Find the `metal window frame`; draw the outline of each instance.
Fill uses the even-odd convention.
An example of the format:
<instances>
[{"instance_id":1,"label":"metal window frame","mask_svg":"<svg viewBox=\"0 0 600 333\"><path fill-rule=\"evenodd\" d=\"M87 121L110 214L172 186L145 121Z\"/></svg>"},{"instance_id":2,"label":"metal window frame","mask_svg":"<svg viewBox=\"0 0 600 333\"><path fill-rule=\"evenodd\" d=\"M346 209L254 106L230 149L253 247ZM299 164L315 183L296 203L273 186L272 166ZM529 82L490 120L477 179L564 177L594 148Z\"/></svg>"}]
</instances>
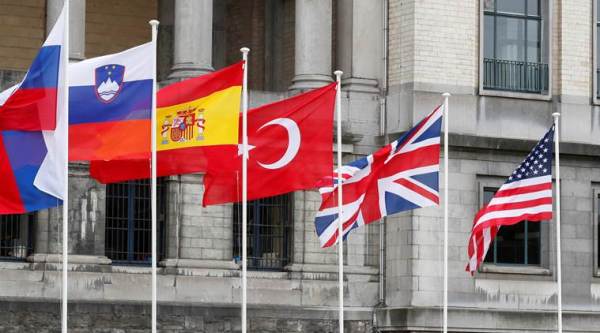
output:
<instances>
[{"instance_id":1,"label":"metal window frame","mask_svg":"<svg viewBox=\"0 0 600 333\"><path fill-rule=\"evenodd\" d=\"M127 238L125 247L127 259L124 260L111 258L113 265L147 266L151 264L151 257L147 260L136 260L134 256L135 251L134 247L136 234L135 221L135 214L136 186L140 186L144 185L149 187L151 184L140 184L141 180L133 180L129 181L108 185L106 186L117 185L123 185L127 186L127 194L126 198L127 202ZM158 223L157 252L158 257L157 260L161 260L165 256L167 227L166 227L168 215L167 192L167 188L168 183L165 178L157 178L157 197ZM150 239L150 231L148 237L148 242ZM106 203L109 199L107 194ZM105 228L109 227L105 223ZM106 252L107 257L111 257ZM145 198L149 201L151 198ZM105 235L105 243L107 238Z\"/></svg>"},{"instance_id":2,"label":"metal window frame","mask_svg":"<svg viewBox=\"0 0 600 333\"><path fill-rule=\"evenodd\" d=\"M293 193L283 194L283 195L254 200L248 202L248 210L252 212L253 220L261 220L261 209L270 204L262 201L280 197L287 197L287 208L282 205L277 206L286 209L287 224L282 225L283 230L282 249L283 253L276 260L282 264L276 267L270 266L263 266L260 259L256 258L256 253L254 253L255 257L248 257L248 269L259 271L282 271L289 264L293 262L294 212L294 198ZM241 212L240 214L241 206L235 203L232 208L233 210L233 218L234 228L232 229L234 242L232 251L234 259L238 260L241 252ZM255 251L261 249L265 236L261 234L260 229L264 225L260 223L248 223L248 233L254 236L248 238L248 247L252 246Z\"/></svg>"},{"instance_id":3,"label":"metal window frame","mask_svg":"<svg viewBox=\"0 0 600 333\"><path fill-rule=\"evenodd\" d=\"M598 205L600 205L600 184L594 184L592 191L592 204L593 208L592 210L593 218L591 219L593 226L592 225L593 235L593 256L592 277L600 277L600 253L599 249L600 235L600 220L599 216L600 212Z\"/></svg>"},{"instance_id":4,"label":"metal window frame","mask_svg":"<svg viewBox=\"0 0 600 333\"><path fill-rule=\"evenodd\" d=\"M543 54L547 54L548 73L547 77L548 79L547 92L543 94L513 91L484 89L483 85L484 81L484 44L485 40L484 23L485 16L487 11L484 8L484 0L480 0L479 7L479 75L478 92L480 96L489 96L513 98L548 101L552 100L553 82L553 57L552 52L553 40L552 36L553 20L553 0L547 0L547 8L542 7L542 0L539 1L539 13L540 21L544 22L543 16L547 13L547 25L541 23L539 40L540 44L540 51L539 58L544 59ZM497 4L494 0L494 13L496 13ZM494 50L496 47L496 42L494 42ZM510 15L512 14L502 13L504 15ZM543 39L544 35L548 38ZM546 8L546 11L541 11Z\"/></svg>"},{"instance_id":5,"label":"metal window frame","mask_svg":"<svg viewBox=\"0 0 600 333\"><path fill-rule=\"evenodd\" d=\"M598 9L598 0L592 0L592 22L591 26L592 32L592 64L591 68L592 74L592 90L591 94L592 98L592 104L596 105L600 105L600 85L598 81L600 78L600 67L598 64L599 56L597 51L598 43L598 35L597 31L600 26L599 18L597 13Z\"/></svg>"},{"instance_id":6,"label":"metal window frame","mask_svg":"<svg viewBox=\"0 0 600 333\"><path fill-rule=\"evenodd\" d=\"M509 270L510 273L515 273L516 268L516 273L531 274L538 275L536 274L548 275L546 255L544 249L544 242L547 242L550 232L547 225L542 224L540 227L539 249L540 255L540 264L513 264L497 263L496 243L494 240L494 258L493 262L482 261L478 271L480 273L505 273L501 271L496 272L494 267L503 268L513 268L513 270ZM479 192L478 210L483 207L484 201L484 193L487 188L500 188L506 178L505 176L479 176L478 186ZM526 236L523 241L526 242L527 238ZM529 259L525 256L525 262ZM525 246L525 250L527 253L527 246ZM535 222L539 224L544 222ZM523 272L518 271L523 269Z\"/></svg>"},{"instance_id":7,"label":"metal window frame","mask_svg":"<svg viewBox=\"0 0 600 333\"><path fill-rule=\"evenodd\" d=\"M25 256L21 257L15 256L0 256L0 261L25 261L29 255L33 254L34 248L34 239L33 235L35 231L35 223L38 216L34 213L26 213L22 214L16 214L4 215L0 216L0 223L5 223L4 219L12 217L16 217L20 220L18 224L19 228L19 234L22 234L21 226L23 223L27 223L26 248L26 252ZM4 228L0 226L0 238L2 238L2 232Z\"/></svg>"}]
</instances>

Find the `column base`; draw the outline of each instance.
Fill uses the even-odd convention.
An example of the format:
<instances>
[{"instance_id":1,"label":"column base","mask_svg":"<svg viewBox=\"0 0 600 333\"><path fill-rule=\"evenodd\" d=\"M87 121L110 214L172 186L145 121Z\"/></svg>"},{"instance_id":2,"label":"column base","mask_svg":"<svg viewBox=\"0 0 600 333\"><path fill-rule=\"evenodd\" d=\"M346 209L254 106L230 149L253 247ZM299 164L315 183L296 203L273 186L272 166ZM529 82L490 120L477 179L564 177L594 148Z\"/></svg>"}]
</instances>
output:
<instances>
[{"instance_id":1,"label":"column base","mask_svg":"<svg viewBox=\"0 0 600 333\"><path fill-rule=\"evenodd\" d=\"M177 81L198 76L209 73L213 72L215 70L209 65L199 65L188 63L183 63L181 64L177 64L173 66L171 70L171 74L169 75L168 80Z\"/></svg>"},{"instance_id":2,"label":"column base","mask_svg":"<svg viewBox=\"0 0 600 333\"><path fill-rule=\"evenodd\" d=\"M352 77L342 79L342 86L346 91L353 92L359 92L366 93L379 94L380 90L378 88L378 81L375 79L362 78Z\"/></svg>"},{"instance_id":3,"label":"column base","mask_svg":"<svg viewBox=\"0 0 600 333\"><path fill-rule=\"evenodd\" d=\"M334 81L330 75L318 74L299 74L294 77L292 81L292 85L290 86L289 90L304 90L318 88L326 85Z\"/></svg>"}]
</instances>

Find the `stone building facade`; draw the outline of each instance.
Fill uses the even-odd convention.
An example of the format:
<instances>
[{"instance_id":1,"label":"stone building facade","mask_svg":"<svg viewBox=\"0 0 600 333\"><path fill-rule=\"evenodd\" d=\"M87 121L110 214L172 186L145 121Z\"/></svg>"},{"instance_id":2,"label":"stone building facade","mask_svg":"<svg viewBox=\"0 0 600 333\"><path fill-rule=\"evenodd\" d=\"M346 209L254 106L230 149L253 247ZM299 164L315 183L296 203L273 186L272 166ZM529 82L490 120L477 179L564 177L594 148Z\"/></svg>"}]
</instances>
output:
<instances>
[{"instance_id":1,"label":"stone building facade","mask_svg":"<svg viewBox=\"0 0 600 333\"><path fill-rule=\"evenodd\" d=\"M187 0L71 0L71 60L76 61L124 49L150 40L149 18L160 19L158 74L162 85L224 67L240 59L239 47L250 46L249 77L251 106L259 106L332 81L333 69L343 69L343 151L346 162L369 153L403 133L441 102L441 93L450 91L449 213L449 323L451 332L548 332L556 330L556 246L554 221L522 223L503 229L481 269L473 277L464 271L473 216L551 125L553 112L561 112L562 249L564 326L566 332L600 332L600 276L598 212L600 205L600 97L598 81L598 0ZM90 178L86 163L72 163L69 178L70 324L72 332L147 332L150 322L150 296L148 184L140 181L103 186ZM203 178L201 174L168 177L160 180L159 325L163 332L236 332L240 330L239 207L231 204L202 208ZM442 207L433 207L399 214L353 232L344 246L347 332L436 332L441 326L443 256ZM252 332L337 332L337 249L320 249L312 223L321 199L316 191L300 191L251 203L249 227L249 327ZM23 216L3 216L0 223L0 332L55 332L60 326L60 208ZM0 0L0 89L19 81L59 13L62 0Z\"/></svg>"}]
</instances>

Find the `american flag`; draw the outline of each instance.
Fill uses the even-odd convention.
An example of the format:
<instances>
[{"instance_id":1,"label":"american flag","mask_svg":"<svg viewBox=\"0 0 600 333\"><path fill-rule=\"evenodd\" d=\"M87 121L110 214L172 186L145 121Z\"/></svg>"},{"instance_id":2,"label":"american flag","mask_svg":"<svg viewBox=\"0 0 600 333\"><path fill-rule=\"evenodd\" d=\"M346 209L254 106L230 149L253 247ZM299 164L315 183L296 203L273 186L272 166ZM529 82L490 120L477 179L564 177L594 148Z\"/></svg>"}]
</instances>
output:
<instances>
[{"instance_id":1,"label":"american flag","mask_svg":"<svg viewBox=\"0 0 600 333\"><path fill-rule=\"evenodd\" d=\"M342 167L343 199L342 217L344 240L351 230L378 220L385 216L416 208L439 205L439 171L440 137L443 109L439 105L435 110L400 138L376 152ZM315 226L322 248L334 245L337 241L338 234L337 179L332 177L325 187L319 189L323 199L315 220Z\"/></svg>"},{"instance_id":2,"label":"american flag","mask_svg":"<svg viewBox=\"0 0 600 333\"><path fill-rule=\"evenodd\" d=\"M548 220L552 218L552 166L554 125L538 143L520 165L516 168L508 179L500 188L489 203L477 213L474 219L472 231L468 245L468 252L469 262L466 268L472 274L478 269L486 254L500 227L504 225L512 225L524 220L531 221L537 221Z\"/></svg>"}]
</instances>

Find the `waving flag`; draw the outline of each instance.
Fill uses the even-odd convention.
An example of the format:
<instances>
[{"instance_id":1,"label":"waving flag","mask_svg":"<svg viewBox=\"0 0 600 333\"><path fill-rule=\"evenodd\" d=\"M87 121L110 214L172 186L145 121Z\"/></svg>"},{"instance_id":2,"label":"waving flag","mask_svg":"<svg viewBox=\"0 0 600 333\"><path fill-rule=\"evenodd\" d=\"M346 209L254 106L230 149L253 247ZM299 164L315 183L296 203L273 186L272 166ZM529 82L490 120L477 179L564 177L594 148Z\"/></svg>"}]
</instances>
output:
<instances>
[{"instance_id":1,"label":"waving flag","mask_svg":"<svg viewBox=\"0 0 600 333\"><path fill-rule=\"evenodd\" d=\"M238 124L243 68L243 61L218 71L172 84L161 89L157 94L157 176L165 176L206 171L206 152L210 150L221 150L223 145L238 145ZM91 161L90 166L90 176L103 183L109 183L150 177L149 158L141 159L124 158L120 160L102 161Z\"/></svg>"},{"instance_id":2,"label":"waving flag","mask_svg":"<svg viewBox=\"0 0 600 333\"><path fill-rule=\"evenodd\" d=\"M69 160L110 160L125 156L149 157L152 90L153 80L154 48L151 42L118 53L90 59L69 66Z\"/></svg>"},{"instance_id":3,"label":"waving flag","mask_svg":"<svg viewBox=\"0 0 600 333\"><path fill-rule=\"evenodd\" d=\"M501 226L512 225L525 220L530 221L540 221L552 219L552 166L554 125L539 142L496 193L490 202L476 214L468 247L469 262L466 268L472 274L476 271L485 257L490 245Z\"/></svg>"},{"instance_id":4,"label":"waving flag","mask_svg":"<svg viewBox=\"0 0 600 333\"><path fill-rule=\"evenodd\" d=\"M57 122L66 119L66 109L63 96L66 88L64 81L69 56L64 52L66 39L64 12L59 17L22 83L0 94L0 165L0 214L19 214L61 205L61 193L54 192L55 196L50 195L34 185L35 179L49 153L46 140L51 140L60 128ZM49 129L42 133L41 129ZM5 130L9 128L19 130Z\"/></svg>"},{"instance_id":5,"label":"waving flag","mask_svg":"<svg viewBox=\"0 0 600 333\"><path fill-rule=\"evenodd\" d=\"M285 100L270 104L248 111L248 138L249 146L248 175L248 200L252 200L272 196L297 190L315 187L320 179L330 174L333 167L332 136L333 110L335 102L336 84L332 83L324 87L306 92ZM242 150L241 145L209 151L203 205L209 205L240 201L242 197L241 187L242 161L241 154Z\"/></svg>"},{"instance_id":6,"label":"waving flag","mask_svg":"<svg viewBox=\"0 0 600 333\"><path fill-rule=\"evenodd\" d=\"M378 220L385 216L404 211L439 204L439 171L440 137L442 121L442 107L440 106L400 138L371 155L357 160L342 168L342 177L343 213L342 218L344 238L354 229ZM330 247L338 241L338 226L337 179L330 179L330 186L320 188L322 202L315 219L316 231L322 247Z\"/></svg>"},{"instance_id":7,"label":"waving flag","mask_svg":"<svg viewBox=\"0 0 600 333\"><path fill-rule=\"evenodd\" d=\"M64 19L62 13L32 63L22 82L10 90L8 98L0 107L0 130L23 130L27 131L54 130L56 123L57 94L59 82L59 70L62 70L60 62L64 40Z\"/></svg>"}]
</instances>

